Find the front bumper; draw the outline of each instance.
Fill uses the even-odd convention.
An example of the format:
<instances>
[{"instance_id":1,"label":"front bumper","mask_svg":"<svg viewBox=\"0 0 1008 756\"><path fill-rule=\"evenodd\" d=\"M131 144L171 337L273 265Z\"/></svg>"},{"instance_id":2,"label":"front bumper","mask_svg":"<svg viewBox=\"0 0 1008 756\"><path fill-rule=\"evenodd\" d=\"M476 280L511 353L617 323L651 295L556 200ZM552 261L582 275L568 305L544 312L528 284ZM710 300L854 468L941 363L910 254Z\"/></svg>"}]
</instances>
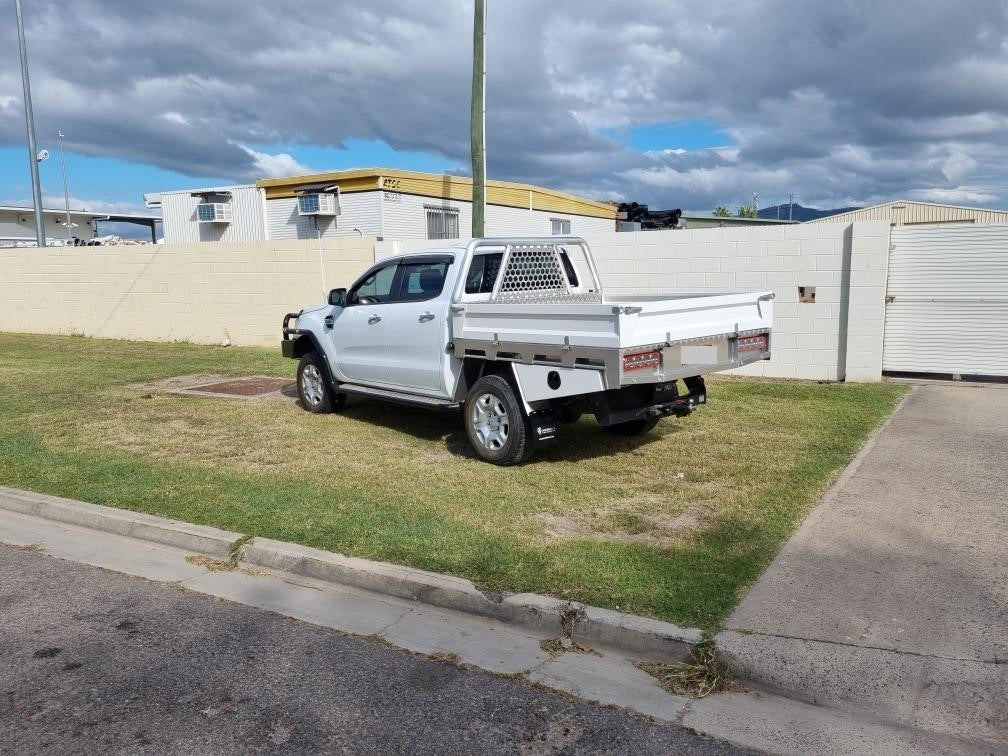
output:
<instances>
[{"instance_id":1,"label":"front bumper","mask_svg":"<svg viewBox=\"0 0 1008 756\"><path fill-rule=\"evenodd\" d=\"M289 327L290 320L299 318L301 313L288 313L284 316L282 328L283 338L281 342L281 350L284 357L294 359L300 356L295 343L302 333L301 329Z\"/></svg>"}]
</instances>

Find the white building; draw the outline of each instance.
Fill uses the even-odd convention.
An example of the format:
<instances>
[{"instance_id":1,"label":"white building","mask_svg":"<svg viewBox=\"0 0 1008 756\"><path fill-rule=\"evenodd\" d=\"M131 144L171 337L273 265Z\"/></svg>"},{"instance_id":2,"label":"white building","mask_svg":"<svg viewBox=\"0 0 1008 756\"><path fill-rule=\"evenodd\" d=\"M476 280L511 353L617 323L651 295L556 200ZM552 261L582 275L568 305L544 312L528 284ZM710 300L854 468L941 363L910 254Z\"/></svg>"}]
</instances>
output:
<instances>
[{"instance_id":1,"label":"white building","mask_svg":"<svg viewBox=\"0 0 1008 756\"><path fill-rule=\"evenodd\" d=\"M930 203L907 200L896 200L882 204L815 219L806 223L846 223L869 220L884 220L889 222L891 226L908 226L960 224L1008 224L1008 211L977 208L936 203Z\"/></svg>"},{"instance_id":2,"label":"white building","mask_svg":"<svg viewBox=\"0 0 1008 756\"><path fill-rule=\"evenodd\" d=\"M205 241L241 242L274 239L311 239L355 235L397 239L441 239L468 238L471 227L472 185L471 178L428 173L371 168L262 180L255 185L228 186L148 195L148 206L162 208L166 244ZM616 215L615 206L536 186L487 180L486 236L577 234L614 231Z\"/></svg>"},{"instance_id":3,"label":"white building","mask_svg":"<svg viewBox=\"0 0 1008 756\"><path fill-rule=\"evenodd\" d=\"M49 243L63 243L74 237L86 241L93 239L101 233L103 223L124 223L139 224L150 228L153 242L155 225L161 219L155 215L113 215L77 210L70 210L70 228L68 233L67 224L67 213L65 209L43 209L43 231ZM37 242L34 207L0 206L0 246L33 245Z\"/></svg>"}]
</instances>

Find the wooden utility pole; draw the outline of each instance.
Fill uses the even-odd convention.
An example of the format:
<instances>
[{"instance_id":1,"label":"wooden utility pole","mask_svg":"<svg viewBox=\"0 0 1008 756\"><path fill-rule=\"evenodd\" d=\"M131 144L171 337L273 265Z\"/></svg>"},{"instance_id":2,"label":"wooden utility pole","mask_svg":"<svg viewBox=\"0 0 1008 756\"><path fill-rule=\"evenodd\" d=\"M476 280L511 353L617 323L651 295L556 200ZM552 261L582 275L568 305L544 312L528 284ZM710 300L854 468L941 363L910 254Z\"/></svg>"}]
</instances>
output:
<instances>
[{"instance_id":1,"label":"wooden utility pole","mask_svg":"<svg viewBox=\"0 0 1008 756\"><path fill-rule=\"evenodd\" d=\"M471 108L471 155L473 182L472 205L472 238L482 238L485 234L486 180L485 147L485 43L486 35L485 31L486 13L485 0L474 0L473 66Z\"/></svg>"}]
</instances>

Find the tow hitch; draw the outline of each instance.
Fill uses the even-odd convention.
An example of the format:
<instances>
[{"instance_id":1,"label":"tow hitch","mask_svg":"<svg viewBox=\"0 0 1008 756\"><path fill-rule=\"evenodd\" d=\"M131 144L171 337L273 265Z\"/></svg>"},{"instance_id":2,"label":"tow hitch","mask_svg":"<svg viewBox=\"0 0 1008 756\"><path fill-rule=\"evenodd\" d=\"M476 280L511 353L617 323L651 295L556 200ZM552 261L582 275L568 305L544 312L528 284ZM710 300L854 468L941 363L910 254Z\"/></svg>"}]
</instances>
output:
<instances>
[{"instance_id":1,"label":"tow hitch","mask_svg":"<svg viewBox=\"0 0 1008 756\"><path fill-rule=\"evenodd\" d=\"M696 406L706 403L706 389L704 380L702 376L695 376L683 379L688 392L685 396L675 396L675 384L665 384L660 387L656 388L655 397L656 403L647 409L648 417L663 417L671 414L681 418L690 414ZM661 401L663 393L673 394L668 401Z\"/></svg>"}]
</instances>

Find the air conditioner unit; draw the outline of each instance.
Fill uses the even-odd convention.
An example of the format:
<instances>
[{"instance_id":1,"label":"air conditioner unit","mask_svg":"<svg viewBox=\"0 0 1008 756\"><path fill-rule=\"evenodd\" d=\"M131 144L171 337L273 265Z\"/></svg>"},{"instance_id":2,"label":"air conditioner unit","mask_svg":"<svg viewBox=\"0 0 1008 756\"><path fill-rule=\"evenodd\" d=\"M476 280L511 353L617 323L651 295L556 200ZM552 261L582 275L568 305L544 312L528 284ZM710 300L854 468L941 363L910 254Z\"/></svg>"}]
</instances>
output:
<instances>
[{"instance_id":1,"label":"air conditioner unit","mask_svg":"<svg viewBox=\"0 0 1008 756\"><path fill-rule=\"evenodd\" d=\"M336 216L340 213L338 198L338 193L326 192L321 193L303 193L298 196L298 211L300 216Z\"/></svg>"},{"instance_id":2,"label":"air conditioner unit","mask_svg":"<svg viewBox=\"0 0 1008 756\"><path fill-rule=\"evenodd\" d=\"M197 205L197 221L200 223L230 223L232 220L232 208L230 204L221 202L215 203L201 203Z\"/></svg>"}]
</instances>

